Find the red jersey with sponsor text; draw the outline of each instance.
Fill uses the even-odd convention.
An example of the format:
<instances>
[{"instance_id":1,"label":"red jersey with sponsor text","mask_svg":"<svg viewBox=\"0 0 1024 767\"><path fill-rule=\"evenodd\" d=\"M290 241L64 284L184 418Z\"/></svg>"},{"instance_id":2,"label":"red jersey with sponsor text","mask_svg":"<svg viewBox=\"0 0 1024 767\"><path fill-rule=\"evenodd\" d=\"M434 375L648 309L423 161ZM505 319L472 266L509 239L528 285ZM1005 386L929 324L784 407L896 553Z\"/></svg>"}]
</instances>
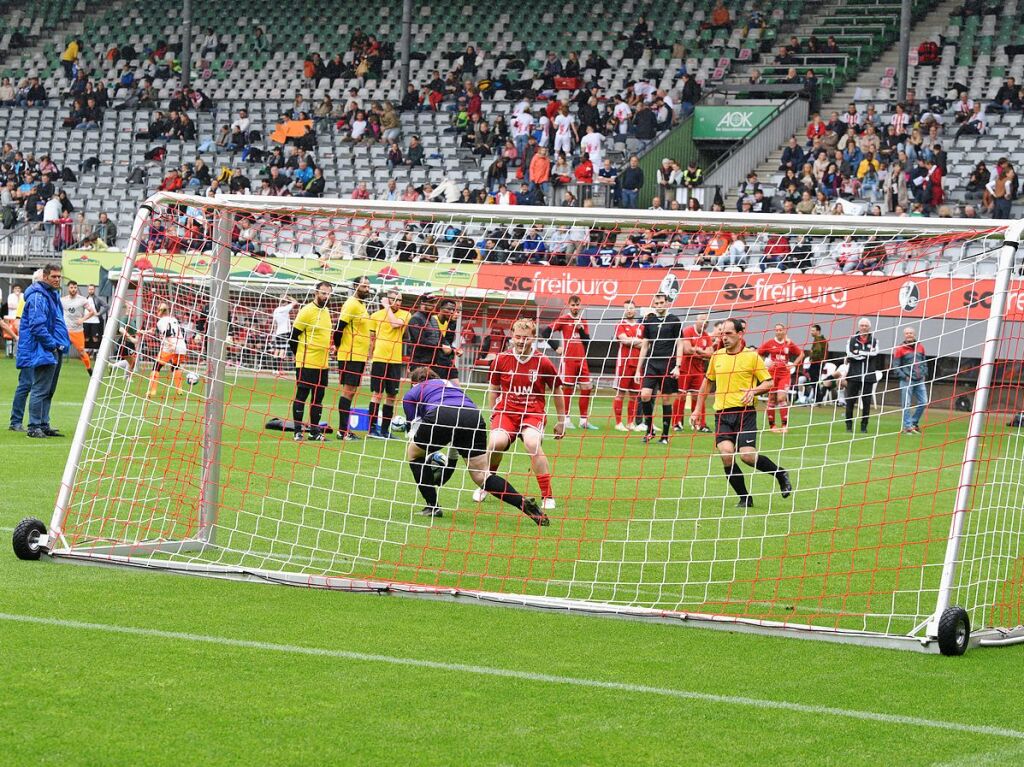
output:
<instances>
[{"instance_id":1,"label":"red jersey with sponsor text","mask_svg":"<svg viewBox=\"0 0 1024 767\"><path fill-rule=\"evenodd\" d=\"M574 317L566 311L551 325L552 333L561 335L563 345L561 351L562 356L567 357L581 358L585 357L585 349L580 336L580 330L589 337L589 328L585 319L581 317Z\"/></svg>"},{"instance_id":2,"label":"red jersey with sponsor text","mask_svg":"<svg viewBox=\"0 0 1024 767\"><path fill-rule=\"evenodd\" d=\"M558 374L553 364L547 357L535 352L525 360L521 360L513 352L506 352L499 355L495 361L490 379L490 383L498 393L495 410L513 413L545 414L547 391L553 390L558 383Z\"/></svg>"},{"instance_id":3,"label":"red jersey with sponsor text","mask_svg":"<svg viewBox=\"0 0 1024 767\"><path fill-rule=\"evenodd\" d=\"M767 355L768 359L767 368L772 374L788 372L789 365L796 357L800 355L802 350L788 338L781 342L772 338L763 342L758 348L758 353L763 356Z\"/></svg>"},{"instance_id":4,"label":"red jersey with sponsor text","mask_svg":"<svg viewBox=\"0 0 1024 767\"><path fill-rule=\"evenodd\" d=\"M634 321L628 321L624 320L619 323L615 330L615 337L617 340L624 335L632 339L641 339L643 336L643 327L641 323ZM630 346L620 342L618 348L618 363L623 364L629 362L635 362L639 360L640 350L640 345Z\"/></svg>"},{"instance_id":5,"label":"red jersey with sponsor text","mask_svg":"<svg viewBox=\"0 0 1024 767\"><path fill-rule=\"evenodd\" d=\"M712 336L706 332L698 332L695 326L688 326L683 331L682 336L694 349L704 351L715 348ZM696 354L683 355L683 364L679 375L703 375L707 367L707 358Z\"/></svg>"}]
</instances>

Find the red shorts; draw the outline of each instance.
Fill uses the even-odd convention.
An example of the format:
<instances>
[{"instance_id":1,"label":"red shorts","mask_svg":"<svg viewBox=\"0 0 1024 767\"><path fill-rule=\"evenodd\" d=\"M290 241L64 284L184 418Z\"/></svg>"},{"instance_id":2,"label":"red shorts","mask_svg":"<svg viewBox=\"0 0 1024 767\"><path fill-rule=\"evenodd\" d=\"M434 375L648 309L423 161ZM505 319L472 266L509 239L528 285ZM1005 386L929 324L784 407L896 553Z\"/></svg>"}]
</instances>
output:
<instances>
[{"instance_id":1,"label":"red shorts","mask_svg":"<svg viewBox=\"0 0 1024 767\"><path fill-rule=\"evenodd\" d=\"M490 427L492 431L499 430L504 431L514 440L525 428L531 428L543 434L546 415L534 413L503 412L492 413Z\"/></svg>"},{"instance_id":2,"label":"red shorts","mask_svg":"<svg viewBox=\"0 0 1024 767\"><path fill-rule=\"evenodd\" d=\"M636 378L638 370L638 360L633 360L629 360L617 366L615 384L615 388L619 390L632 391L639 391L640 385Z\"/></svg>"},{"instance_id":3,"label":"red shorts","mask_svg":"<svg viewBox=\"0 0 1024 767\"><path fill-rule=\"evenodd\" d=\"M792 380L791 375L787 369L785 372L772 372L773 385L771 391L779 391L786 392L791 388Z\"/></svg>"},{"instance_id":4,"label":"red shorts","mask_svg":"<svg viewBox=\"0 0 1024 767\"><path fill-rule=\"evenodd\" d=\"M679 380L679 390L682 392L695 392L699 391L706 377L704 372L691 372L687 374L680 375Z\"/></svg>"},{"instance_id":5,"label":"red shorts","mask_svg":"<svg viewBox=\"0 0 1024 767\"><path fill-rule=\"evenodd\" d=\"M580 385L589 385L591 381L588 363L586 358L578 357L567 357L562 359L558 372L563 385L568 388L573 389Z\"/></svg>"}]
</instances>

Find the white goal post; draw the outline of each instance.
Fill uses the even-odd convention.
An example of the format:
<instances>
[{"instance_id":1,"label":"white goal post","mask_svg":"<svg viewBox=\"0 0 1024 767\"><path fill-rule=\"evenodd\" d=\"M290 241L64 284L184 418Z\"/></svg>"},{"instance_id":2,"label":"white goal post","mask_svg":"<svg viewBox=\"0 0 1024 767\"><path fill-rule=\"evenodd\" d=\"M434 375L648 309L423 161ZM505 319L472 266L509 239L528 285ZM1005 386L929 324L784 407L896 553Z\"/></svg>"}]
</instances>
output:
<instances>
[{"instance_id":1,"label":"white goal post","mask_svg":"<svg viewBox=\"0 0 1024 767\"><path fill-rule=\"evenodd\" d=\"M106 563L331 589L423 594L959 654L969 645L1024 642L1024 428L1024 290L1018 246L1022 222L919 218L748 215L227 196L215 199L158 192L139 209L119 274L101 346L49 524L27 519L14 534L18 556ZM460 385L491 422L487 385L503 386L494 361L522 317L555 334L536 341L568 387L548 395L545 451L553 490L545 491L537 461L516 441L495 471L527 496L551 494L550 526L542 527L494 498L477 501L463 457L437 493L444 516L428 518L401 439L333 439L401 425L409 369L421 357L411 325L435 322ZM694 411L705 364L694 352L707 320L707 354L729 342L716 324L743 319L743 342L768 360L772 388L757 403L757 466L741 463L739 486L722 455L710 398L706 416ZM276 323L311 301L320 282L334 289L324 310L358 368L351 397L339 382L333 346L322 417L297 407L293 360ZM652 341L637 379L621 331L630 311L651 332L660 300L697 341L677 344L684 370L656 371ZM389 317L400 324L397 354L413 360L396 376L397 402L371 369L387 343ZM552 440L556 395L589 427ZM163 315L176 319L182 347L155 331ZM297 411L316 441L293 440ZM580 315L564 312L571 295L579 298ZM867 357L850 352L858 342L874 349ZM783 469L795 492L780 492ZM573 357L578 332L584 357Z\"/></svg>"}]
</instances>

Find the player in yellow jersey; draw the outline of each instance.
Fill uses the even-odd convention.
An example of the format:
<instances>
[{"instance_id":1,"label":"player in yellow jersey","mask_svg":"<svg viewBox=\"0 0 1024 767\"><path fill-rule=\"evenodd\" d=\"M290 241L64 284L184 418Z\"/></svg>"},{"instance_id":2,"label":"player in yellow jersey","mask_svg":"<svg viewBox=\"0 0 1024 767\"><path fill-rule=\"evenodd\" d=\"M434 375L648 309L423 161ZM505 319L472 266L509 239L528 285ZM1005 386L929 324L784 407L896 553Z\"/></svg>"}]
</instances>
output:
<instances>
[{"instance_id":1,"label":"player in yellow jersey","mask_svg":"<svg viewBox=\"0 0 1024 767\"><path fill-rule=\"evenodd\" d=\"M298 312L291 331L289 345L295 358L296 372L296 392L292 407L296 441L303 441L304 414L306 399L310 400L308 429L311 441L320 441L324 439L320 426L323 398L329 382L330 359L329 354L332 337L333 323L328 304L332 294L332 284L322 281L316 285L313 301L303 306Z\"/></svg>"},{"instance_id":2,"label":"player in yellow jersey","mask_svg":"<svg viewBox=\"0 0 1024 767\"><path fill-rule=\"evenodd\" d=\"M371 321L365 302L371 295L370 279L364 276L354 279L353 293L344 303L334 331L334 343L336 348L340 381L342 389L339 399L339 429L336 436L340 440L350 441L360 439L348 429L352 401L362 380L370 349Z\"/></svg>"},{"instance_id":3,"label":"player in yellow jersey","mask_svg":"<svg viewBox=\"0 0 1024 767\"><path fill-rule=\"evenodd\" d=\"M769 392L773 385L773 380L762 358L755 349L746 347L744 337L746 323L742 320L731 318L723 321L721 329L721 348L714 352L709 361L705 379L698 393L697 403L691 416L691 426L697 427L698 414L704 412L704 406L712 385L715 384L715 439L729 484L739 497L738 508L751 508L754 502L747 490L744 475L734 459L738 451L741 461L761 471L772 474L778 483L783 498L789 497L793 489L787 472L766 456L757 454L756 441L758 426L754 403L757 395Z\"/></svg>"},{"instance_id":4,"label":"player in yellow jersey","mask_svg":"<svg viewBox=\"0 0 1024 767\"><path fill-rule=\"evenodd\" d=\"M391 438L390 428L394 412L395 402L402 378L403 340L412 314L401 306L402 295L398 289L391 288L381 300L381 309L370 315L371 340L371 401L369 411L370 428L369 433L370 438ZM376 423L379 410L381 415L380 424ZM382 397L385 403L381 409Z\"/></svg>"}]
</instances>

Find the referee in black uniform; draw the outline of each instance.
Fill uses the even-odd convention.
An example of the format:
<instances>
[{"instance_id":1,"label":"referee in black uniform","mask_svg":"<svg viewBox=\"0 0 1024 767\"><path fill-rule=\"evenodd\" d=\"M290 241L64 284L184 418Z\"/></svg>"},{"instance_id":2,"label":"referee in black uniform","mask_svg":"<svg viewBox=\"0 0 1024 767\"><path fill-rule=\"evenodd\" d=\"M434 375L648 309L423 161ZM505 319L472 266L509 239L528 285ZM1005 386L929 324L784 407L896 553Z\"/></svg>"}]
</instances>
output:
<instances>
[{"instance_id":1,"label":"referee in black uniform","mask_svg":"<svg viewBox=\"0 0 1024 767\"><path fill-rule=\"evenodd\" d=\"M646 444L654 439L653 415L655 398L660 391L662 399L663 415L663 427L659 444L668 444L671 427L673 406L678 389L679 364L682 347L682 322L678 317L668 312L668 296L660 291L652 299L652 312L647 314L642 324L643 336L636 377L641 386L640 409L646 429L643 440Z\"/></svg>"},{"instance_id":2,"label":"referee in black uniform","mask_svg":"<svg viewBox=\"0 0 1024 767\"><path fill-rule=\"evenodd\" d=\"M712 384L715 383L715 439L729 484L739 497L737 506L741 508L753 507L753 500L747 489L744 476L735 460L737 452L741 461L775 477L783 498L789 497L793 490L788 473L765 455L758 453L756 445L758 426L754 403L758 395L767 393L773 387L773 379L757 350L746 346L744 341L745 321L738 319L727 319L722 323L721 336L722 346L712 356L691 417L691 424L695 426L700 413L704 412L704 406Z\"/></svg>"}]
</instances>

